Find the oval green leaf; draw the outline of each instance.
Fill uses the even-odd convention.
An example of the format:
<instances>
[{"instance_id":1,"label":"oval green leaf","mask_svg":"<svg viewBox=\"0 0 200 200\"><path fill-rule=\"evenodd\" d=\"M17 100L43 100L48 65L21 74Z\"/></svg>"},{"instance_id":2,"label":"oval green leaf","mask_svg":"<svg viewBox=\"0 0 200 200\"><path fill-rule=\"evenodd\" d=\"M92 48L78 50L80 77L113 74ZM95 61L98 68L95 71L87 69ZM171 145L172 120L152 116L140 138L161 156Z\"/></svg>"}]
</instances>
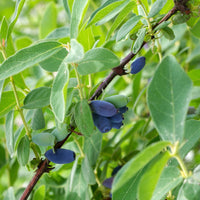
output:
<instances>
[{"instance_id":1,"label":"oval green leaf","mask_svg":"<svg viewBox=\"0 0 200 200\"><path fill-rule=\"evenodd\" d=\"M50 104L50 100L51 88L45 87L39 87L41 88L37 88L33 90L25 97L24 102L24 106L22 108L28 109L32 109L41 108L49 105Z\"/></svg>"},{"instance_id":2,"label":"oval green leaf","mask_svg":"<svg viewBox=\"0 0 200 200\"><path fill-rule=\"evenodd\" d=\"M28 163L29 157L30 147L30 143L27 135L23 136L25 137L22 137L19 143L17 150L17 158L20 165L24 166Z\"/></svg>"},{"instance_id":3,"label":"oval green leaf","mask_svg":"<svg viewBox=\"0 0 200 200\"><path fill-rule=\"evenodd\" d=\"M118 57L111 51L107 49L103 48L94 48L96 49L92 49L87 52L86 53L84 57L79 63L78 67L78 71L81 75L85 75L110 69L117 66L120 62Z\"/></svg>"},{"instance_id":4,"label":"oval green leaf","mask_svg":"<svg viewBox=\"0 0 200 200\"><path fill-rule=\"evenodd\" d=\"M88 101L84 99L76 104L74 118L75 116L75 121L78 128L81 132L83 134L87 136L91 135L92 134L94 130L94 125L91 110L88 104Z\"/></svg>"},{"instance_id":5,"label":"oval green leaf","mask_svg":"<svg viewBox=\"0 0 200 200\"><path fill-rule=\"evenodd\" d=\"M172 143L165 141L162 141L158 142L149 146L132 159L127 163L123 166L117 174L115 178L113 183L112 190L113 194L115 192L125 184L141 169L148 163L161 151L166 147L170 145Z\"/></svg>"},{"instance_id":6,"label":"oval green leaf","mask_svg":"<svg viewBox=\"0 0 200 200\"><path fill-rule=\"evenodd\" d=\"M57 42L49 41L50 42L45 41L31 46L23 49L19 51L15 54L14 55L9 57L0 67L0 80L7 78L20 72L27 68L32 66L50 57L54 54L61 50L63 48L61 44Z\"/></svg>"},{"instance_id":7,"label":"oval green leaf","mask_svg":"<svg viewBox=\"0 0 200 200\"><path fill-rule=\"evenodd\" d=\"M54 80L51 92L50 100L50 104L52 108L52 110L57 120L62 123L64 119L65 116L66 104L65 102L67 94L67 87L69 79L69 74L68 67L66 64L62 63Z\"/></svg>"},{"instance_id":8,"label":"oval green leaf","mask_svg":"<svg viewBox=\"0 0 200 200\"><path fill-rule=\"evenodd\" d=\"M187 110L190 100L191 93L192 87L192 82L177 62L175 58L171 56L167 56L169 57L165 57L159 65L149 86L147 94L147 101L150 112L156 128L158 130L159 134L163 140L171 141L173 144L177 141L181 142L183 138L184 132L184 126Z\"/></svg>"}]
</instances>

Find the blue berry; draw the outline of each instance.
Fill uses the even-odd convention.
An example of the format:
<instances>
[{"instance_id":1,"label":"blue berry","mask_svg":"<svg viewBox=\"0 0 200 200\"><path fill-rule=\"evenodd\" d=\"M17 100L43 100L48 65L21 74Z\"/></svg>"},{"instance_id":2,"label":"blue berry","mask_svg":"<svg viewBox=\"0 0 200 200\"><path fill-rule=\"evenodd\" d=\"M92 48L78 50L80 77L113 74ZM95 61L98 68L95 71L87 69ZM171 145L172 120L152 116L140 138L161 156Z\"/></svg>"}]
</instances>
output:
<instances>
[{"instance_id":1,"label":"blue berry","mask_svg":"<svg viewBox=\"0 0 200 200\"><path fill-rule=\"evenodd\" d=\"M103 182L103 185L108 188L111 189L112 187L112 185L114 177L110 177L112 178L105 179Z\"/></svg>"},{"instance_id":2,"label":"blue berry","mask_svg":"<svg viewBox=\"0 0 200 200\"><path fill-rule=\"evenodd\" d=\"M53 149L48 150L45 154L45 157L50 161L57 164L64 164L73 162L75 159L75 153L73 151L65 149L56 149L54 153Z\"/></svg>"},{"instance_id":3,"label":"blue berry","mask_svg":"<svg viewBox=\"0 0 200 200\"><path fill-rule=\"evenodd\" d=\"M117 110L113 104L105 101L95 100L93 101L91 101L90 106L93 113L100 115L104 117L111 117L117 113Z\"/></svg>"},{"instance_id":4,"label":"blue berry","mask_svg":"<svg viewBox=\"0 0 200 200\"><path fill-rule=\"evenodd\" d=\"M124 107L121 107L118 109L121 114L122 112L122 114L126 112L127 110L128 112L128 107L126 106L122 106Z\"/></svg>"},{"instance_id":5,"label":"blue berry","mask_svg":"<svg viewBox=\"0 0 200 200\"><path fill-rule=\"evenodd\" d=\"M99 130L100 132L104 133L109 132L112 128L112 124L110 120L109 119L109 118L101 116L97 114L93 113L93 120L95 125Z\"/></svg>"},{"instance_id":6,"label":"blue berry","mask_svg":"<svg viewBox=\"0 0 200 200\"><path fill-rule=\"evenodd\" d=\"M109 118L112 123L119 123L123 121L123 117L121 113L117 113L117 114Z\"/></svg>"},{"instance_id":7,"label":"blue berry","mask_svg":"<svg viewBox=\"0 0 200 200\"><path fill-rule=\"evenodd\" d=\"M142 57L137 58L131 65L131 74L135 74L141 71L145 65L145 57L142 56Z\"/></svg>"},{"instance_id":8,"label":"blue berry","mask_svg":"<svg viewBox=\"0 0 200 200\"><path fill-rule=\"evenodd\" d=\"M112 128L120 129L123 124L124 123L121 122L117 123L112 123Z\"/></svg>"},{"instance_id":9,"label":"blue berry","mask_svg":"<svg viewBox=\"0 0 200 200\"><path fill-rule=\"evenodd\" d=\"M118 166L114 168L111 175L114 176L116 173L117 175L117 173L121 168L123 166Z\"/></svg>"}]
</instances>

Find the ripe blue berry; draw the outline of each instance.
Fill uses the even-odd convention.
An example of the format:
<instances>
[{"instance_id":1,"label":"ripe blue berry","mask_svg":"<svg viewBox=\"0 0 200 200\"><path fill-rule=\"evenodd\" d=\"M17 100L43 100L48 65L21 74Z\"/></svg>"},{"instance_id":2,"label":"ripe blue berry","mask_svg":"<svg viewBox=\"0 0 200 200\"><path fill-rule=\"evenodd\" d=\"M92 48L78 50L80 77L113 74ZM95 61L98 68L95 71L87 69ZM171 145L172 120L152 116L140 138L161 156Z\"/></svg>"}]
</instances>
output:
<instances>
[{"instance_id":1,"label":"ripe blue berry","mask_svg":"<svg viewBox=\"0 0 200 200\"><path fill-rule=\"evenodd\" d=\"M117 123L112 123L112 128L120 129L123 124L124 123L121 122Z\"/></svg>"},{"instance_id":2,"label":"ripe blue berry","mask_svg":"<svg viewBox=\"0 0 200 200\"><path fill-rule=\"evenodd\" d=\"M123 117L121 113L117 113L117 114L109 118L112 123L119 123L123 121Z\"/></svg>"},{"instance_id":3,"label":"ripe blue berry","mask_svg":"<svg viewBox=\"0 0 200 200\"><path fill-rule=\"evenodd\" d=\"M101 116L97 114L94 114L93 112L93 120L96 127L98 128L100 132L104 133L109 132L112 128L112 124L110 120L109 119L109 118Z\"/></svg>"},{"instance_id":4,"label":"ripe blue berry","mask_svg":"<svg viewBox=\"0 0 200 200\"><path fill-rule=\"evenodd\" d=\"M112 178L105 179L103 182L103 185L107 188L111 189L112 187L112 185L114 177L110 177Z\"/></svg>"},{"instance_id":5,"label":"ripe blue berry","mask_svg":"<svg viewBox=\"0 0 200 200\"><path fill-rule=\"evenodd\" d=\"M45 157L50 161L57 164L64 164L73 162L75 159L75 153L73 151L65 149L56 149L54 153L53 149L48 150L45 154Z\"/></svg>"},{"instance_id":6,"label":"ripe blue berry","mask_svg":"<svg viewBox=\"0 0 200 200\"><path fill-rule=\"evenodd\" d=\"M142 57L137 58L131 65L131 74L135 74L141 71L145 65L145 57L142 56Z\"/></svg>"},{"instance_id":7,"label":"ripe blue berry","mask_svg":"<svg viewBox=\"0 0 200 200\"><path fill-rule=\"evenodd\" d=\"M128 112L128 107L126 106L122 106L124 107L121 107L118 109L121 114L122 112L122 114L126 112L127 110Z\"/></svg>"},{"instance_id":8,"label":"ripe blue berry","mask_svg":"<svg viewBox=\"0 0 200 200\"><path fill-rule=\"evenodd\" d=\"M111 175L114 176L116 173L117 175L117 173L121 168L123 166L118 166L114 168Z\"/></svg>"},{"instance_id":9,"label":"ripe blue berry","mask_svg":"<svg viewBox=\"0 0 200 200\"><path fill-rule=\"evenodd\" d=\"M90 106L93 113L100 115L104 117L111 117L117 113L117 110L113 104L105 101L95 100L93 101L91 101Z\"/></svg>"}]
</instances>

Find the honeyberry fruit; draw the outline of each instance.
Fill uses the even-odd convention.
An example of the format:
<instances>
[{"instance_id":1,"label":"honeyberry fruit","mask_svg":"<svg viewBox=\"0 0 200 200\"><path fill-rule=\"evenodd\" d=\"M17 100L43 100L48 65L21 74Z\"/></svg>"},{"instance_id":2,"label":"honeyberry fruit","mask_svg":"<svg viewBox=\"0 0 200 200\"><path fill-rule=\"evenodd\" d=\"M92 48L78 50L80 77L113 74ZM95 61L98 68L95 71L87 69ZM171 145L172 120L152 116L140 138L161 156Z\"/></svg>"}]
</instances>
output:
<instances>
[{"instance_id":1,"label":"honeyberry fruit","mask_svg":"<svg viewBox=\"0 0 200 200\"><path fill-rule=\"evenodd\" d=\"M109 132L112 128L112 124L110 120L109 119L109 118L101 116L97 114L94 114L93 112L93 120L96 127L98 128L100 132L104 133Z\"/></svg>"},{"instance_id":2,"label":"honeyberry fruit","mask_svg":"<svg viewBox=\"0 0 200 200\"><path fill-rule=\"evenodd\" d=\"M36 135L35 135L32 137L32 141L36 144L40 146L50 146L54 145L55 137L55 136L47 132L43 132L41 133L40 133Z\"/></svg>"},{"instance_id":3,"label":"honeyberry fruit","mask_svg":"<svg viewBox=\"0 0 200 200\"><path fill-rule=\"evenodd\" d=\"M73 162L75 159L75 153L73 151L66 149L56 149L54 153L53 149L49 149L51 150L46 151L45 156L48 160L54 163L59 164L65 164Z\"/></svg>"},{"instance_id":4,"label":"honeyberry fruit","mask_svg":"<svg viewBox=\"0 0 200 200\"><path fill-rule=\"evenodd\" d=\"M126 112L127 110L128 112L128 107L126 106L122 106L124 107L121 107L118 109L121 114L122 112L122 114Z\"/></svg>"},{"instance_id":5,"label":"honeyberry fruit","mask_svg":"<svg viewBox=\"0 0 200 200\"><path fill-rule=\"evenodd\" d=\"M103 181L103 185L107 188L111 189L112 187L112 185L114 177L109 177L111 178L106 179Z\"/></svg>"},{"instance_id":6,"label":"honeyberry fruit","mask_svg":"<svg viewBox=\"0 0 200 200\"><path fill-rule=\"evenodd\" d=\"M106 97L104 100L111 103L117 108L119 108L127 105L128 101L128 98L126 96L122 95L112 95L114 96Z\"/></svg>"},{"instance_id":7,"label":"honeyberry fruit","mask_svg":"<svg viewBox=\"0 0 200 200\"><path fill-rule=\"evenodd\" d=\"M145 65L145 57L142 56L142 57L137 58L131 65L131 74L135 74L141 71Z\"/></svg>"},{"instance_id":8,"label":"honeyberry fruit","mask_svg":"<svg viewBox=\"0 0 200 200\"><path fill-rule=\"evenodd\" d=\"M117 123L112 123L112 128L120 129L123 124L124 123L121 122Z\"/></svg>"},{"instance_id":9,"label":"honeyberry fruit","mask_svg":"<svg viewBox=\"0 0 200 200\"><path fill-rule=\"evenodd\" d=\"M121 113L117 113L117 114L109 118L112 123L118 123L123 121L123 117Z\"/></svg>"},{"instance_id":10,"label":"honeyberry fruit","mask_svg":"<svg viewBox=\"0 0 200 200\"><path fill-rule=\"evenodd\" d=\"M111 175L114 176L116 173L117 175L117 173L121 168L123 166L118 165L120 166L115 167L113 170Z\"/></svg>"},{"instance_id":11,"label":"honeyberry fruit","mask_svg":"<svg viewBox=\"0 0 200 200\"><path fill-rule=\"evenodd\" d=\"M111 117L117 113L117 110L113 104L105 101L95 100L93 101L91 101L90 106L91 109L93 113L106 117Z\"/></svg>"}]
</instances>

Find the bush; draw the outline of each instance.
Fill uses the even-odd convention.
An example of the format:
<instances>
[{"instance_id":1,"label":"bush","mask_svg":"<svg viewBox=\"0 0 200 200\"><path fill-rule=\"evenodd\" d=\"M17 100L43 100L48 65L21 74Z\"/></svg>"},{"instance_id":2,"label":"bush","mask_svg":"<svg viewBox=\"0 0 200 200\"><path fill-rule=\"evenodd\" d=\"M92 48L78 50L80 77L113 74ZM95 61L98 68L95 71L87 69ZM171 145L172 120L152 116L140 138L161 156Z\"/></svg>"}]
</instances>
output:
<instances>
[{"instance_id":1,"label":"bush","mask_svg":"<svg viewBox=\"0 0 200 200\"><path fill-rule=\"evenodd\" d=\"M57 1L47 0L40 1L28 0L11 1L3 0L0 4L0 154L0 199L8 200L21 199L45 200L64 199L89 200L113 199L140 200L184 199L193 200L199 199L200 193L199 153L200 125L200 78L200 34L199 30L200 18L200 9L198 0L140 0L136 1L128 0L108 0L104 1L70 0Z\"/></svg>"}]
</instances>

